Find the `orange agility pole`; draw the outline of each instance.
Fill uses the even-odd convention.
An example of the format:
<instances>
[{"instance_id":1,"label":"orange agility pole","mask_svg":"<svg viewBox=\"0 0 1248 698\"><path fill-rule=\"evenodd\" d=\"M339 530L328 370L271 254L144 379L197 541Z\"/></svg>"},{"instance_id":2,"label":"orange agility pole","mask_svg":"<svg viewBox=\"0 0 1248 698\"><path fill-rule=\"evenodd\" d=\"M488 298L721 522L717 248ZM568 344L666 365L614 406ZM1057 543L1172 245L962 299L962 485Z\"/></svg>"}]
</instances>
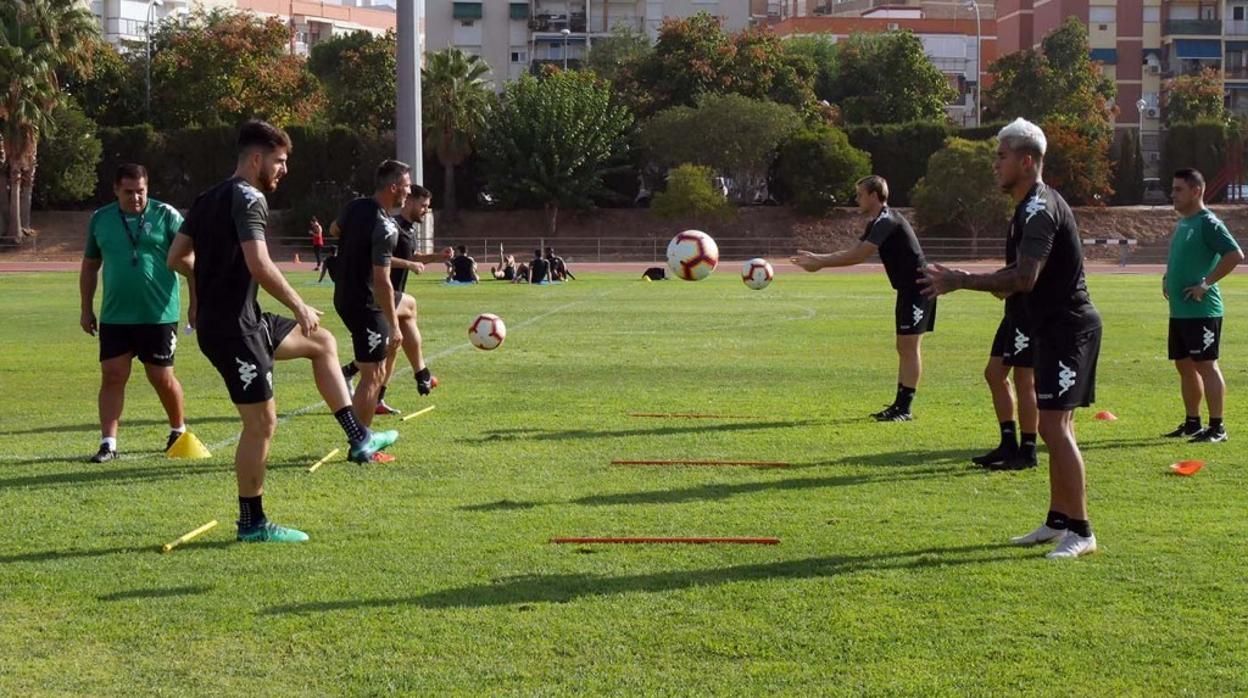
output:
<instances>
[{"instance_id":1,"label":"orange agility pole","mask_svg":"<svg viewBox=\"0 0 1248 698\"><path fill-rule=\"evenodd\" d=\"M779 538L765 537L565 537L550 539L549 543L556 544L742 544L777 545L781 542Z\"/></svg>"},{"instance_id":2,"label":"orange agility pole","mask_svg":"<svg viewBox=\"0 0 1248 698\"><path fill-rule=\"evenodd\" d=\"M785 462L756 461L712 460L613 460L612 465L651 466L739 466L784 468L791 467L791 463Z\"/></svg>"},{"instance_id":3,"label":"orange agility pole","mask_svg":"<svg viewBox=\"0 0 1248 698\"><path fill-rule=\"evenodd\" d=\"M702 414L698 413L630 413L629 416L639 418L659 418L682 419L754 419L754 417L742 415Z\"/></svg>"}]
</instances>

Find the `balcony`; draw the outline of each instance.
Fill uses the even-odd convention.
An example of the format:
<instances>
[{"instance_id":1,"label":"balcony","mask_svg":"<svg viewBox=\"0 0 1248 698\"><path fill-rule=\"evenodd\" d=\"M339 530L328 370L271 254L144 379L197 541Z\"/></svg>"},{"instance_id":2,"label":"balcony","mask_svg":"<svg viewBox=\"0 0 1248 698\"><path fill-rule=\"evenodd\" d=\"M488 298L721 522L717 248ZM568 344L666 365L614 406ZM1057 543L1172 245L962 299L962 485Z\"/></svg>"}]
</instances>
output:
<instances>
[{"instance_id":1,"label":"balcony","mask_svg":"<svg viewBox=\"0 0 1248 698\"><path fill-rule=\"evenodd\" d=\"M570 16L566 14L535 14L529 21L529 27L531 31L539 33L559 33L565 28L574 33L585 33L587 26L586 16L582 13L572 13Z\"/></svg>"},{"instance_id":2,"label":"balcony","mask_svg":"<svg viewBox=\"0 0 1248 698\"><path fill-rule=\"evenodd\" d=\"M1221 19L1207 20L1169 20L1164 23L1163 33L1167 35L1221 36L1223 23Z\"/></svg>"},{"instance_id":3,"label":"balcony","mask_svg":"<svg viewBox=\"0 0 1248 698\"><path fill-rule=\"evenodd\" d=\"M1231 36L1248 36L1248 20L1227 20L1224 25L1226 35Z\"/></svg>"},{"instance_id":4,"label":"balcony","mask_svg":"<svg viewBox=\"0 0 1248 698\"><path fill-rule=\"evenodd\" d=\"M1224 69L1223 75L1226 80L1248 80L1248 67L1240 66L1232 66Z\"/></svg>"},{"instance_id":5,"label":"balcony","mask_svg":"<svg viewBox=\"0 0 1248 698\"><path fill-rule=\"evenodd\" d=\"M1201 60L1183 60L1173 62L1165 66L1162 75L1163 78L1168 79L1176 77L1199 74L1204 68L1209 68L1216 71L1221 70L1222 66L1220 61Z\"/></svg>"}]
</instances>

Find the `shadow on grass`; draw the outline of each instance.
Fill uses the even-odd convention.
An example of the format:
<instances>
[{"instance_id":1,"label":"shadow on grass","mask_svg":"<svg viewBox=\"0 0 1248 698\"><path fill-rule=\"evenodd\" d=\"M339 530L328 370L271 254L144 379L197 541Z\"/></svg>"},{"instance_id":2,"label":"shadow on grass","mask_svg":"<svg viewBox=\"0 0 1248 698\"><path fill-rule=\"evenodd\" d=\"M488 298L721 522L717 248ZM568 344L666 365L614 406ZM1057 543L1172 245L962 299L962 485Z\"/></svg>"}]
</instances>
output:
<instances>
[{"instance_id":1,"label":"shadow on grass","mask_svg":"<svg viewBox=\"0 0 1248 698\"><path fill-rule=\"evenodd\" d=\"M23 429L0 431L0 436L25 435L51 433L68 433L89 431L97 433L100 428L99 422L59 425L46 425L28 429ZM168 419L124 419L121 423L123 427L168 426ZM204 424L227 423L239 423L239 416L218 416L216 417L198 417L191 423L192 427Z\"/></svg>"},{"instance_id":2,"label":"shadow on grass","mask_svg":"<svg viewBox=\"0 0 1248 698\"><path fill-rule=\"evenodd\" d=\"M531 603L566 603L585 597L598 597L637 592L662 592L748 581L824 578L867 571L910 570L1022 560L1035 556L1034 552L1015 550L1005 554L1006 543L983 545L925 549L860 556L832 556L697 570L682 570L612 577L583 574L528 575L500 580L496 583L471 585L407 597L339 600L274 606L262 611L264 615L298 614L406 606L434 609L495 607Z\"/></svg>"},{"instance_id":3,"label":"shadow on grass","mask_svg":"<svg viewBox=\"0 0 1248 698\"><path fill-rule=\"evenodd\" d=\"M143 546L130 546L77 550L55 550L31 552L0 556L0 565L16 563L43 562L87 558L136 553L160 553L160 546L156 544ZM219 549L238 544L233 541L207 541L188 543L180 546L174 554L184 555L190 551Z\"/></svg>"},{"instance_id":4,"label":"shadow on grass","mask_svg":"<svg viewBox=\"0 0 1248 698\"><path fill-rule=\"evenodd\" d=\"M136 589L98 596L96 600L108 602L127 600L164 598L180 596L198 595L210 591L214 587L203 585L193 585L180 587Z\"/></svg>"},{"instance_id":5,"label":"shadow on grass","mask_svg":"<svg viewBox=\"0 0 1248 698\"><path fill-rule=\"evenodd\" d=\"M190 475L214 473L232 472L232 466L218 463L203 463L191 464L174 462L155 466L115 468L107 464L97 465L94 469L6 478L0 479L0 489L9 488L29 488L52 487L63 485L100 484L147 482L174 479Z\"/></svg>"},{"instance_id":6,"label":"shadow on grass","mask_svg":"<svg viewBox=\"0 0 1248 698\"><path fill-rule=\"evenodd\" d=\"M828 426L844 422L854 422L863 420L775 420L723 423L700 423L644 428L616 429L572 429L554 430L527 428L501 429L487 431L484 436L474 441L478 443L493 443L501 441L556 441L604 438L620 438L640 436L659 436L694 433L703 434L713 432L737 432L822 426Z\"/></svg>"}]
</instances>

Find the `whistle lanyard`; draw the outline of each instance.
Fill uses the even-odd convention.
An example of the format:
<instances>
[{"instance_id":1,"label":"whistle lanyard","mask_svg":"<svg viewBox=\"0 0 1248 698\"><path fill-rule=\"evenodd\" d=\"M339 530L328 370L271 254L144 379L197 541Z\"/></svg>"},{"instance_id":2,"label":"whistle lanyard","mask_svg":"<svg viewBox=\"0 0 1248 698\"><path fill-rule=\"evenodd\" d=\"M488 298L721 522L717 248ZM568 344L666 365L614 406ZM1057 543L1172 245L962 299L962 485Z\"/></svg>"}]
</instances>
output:
<instances>
[{"instance_id":1,"label":"whistle lanyard","mask_svg":"<svg viewBox=\"0 0 1248 698\"><path fill-rule=\"evenodd\" d=\"M125 215L120 208L118 209L121 222L127 238L131 244L132 248L132 266L138 266L139 260L139 244L146 228L144 219L146 207L145 205L144 211L139 213L138 228L137 233L132 233Z\"/></svg>"}]
</instances>

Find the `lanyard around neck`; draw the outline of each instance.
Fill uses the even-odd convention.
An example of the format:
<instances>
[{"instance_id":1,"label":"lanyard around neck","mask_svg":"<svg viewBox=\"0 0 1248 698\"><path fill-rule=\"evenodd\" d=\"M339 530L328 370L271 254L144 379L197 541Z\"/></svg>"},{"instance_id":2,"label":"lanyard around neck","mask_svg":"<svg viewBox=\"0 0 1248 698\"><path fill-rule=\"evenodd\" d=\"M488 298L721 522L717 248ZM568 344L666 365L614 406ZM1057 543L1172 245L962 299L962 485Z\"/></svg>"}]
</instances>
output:
<instances>
[{"instance_id":1,"label":"lanyard around neck","mask_svg":"<svg viewBox=\"0 0 1248 698\"><path fill-rule=\"evenodd\" d=\"M137 267L139 259L138 251L141 238L145 230L145 220L146 204L143 211L138 214L138 224L136 233L132 233L128 222L124 213L119 206L118 211L125 234L132 247L132 265Z\"/></svg>"}]
</instances>

